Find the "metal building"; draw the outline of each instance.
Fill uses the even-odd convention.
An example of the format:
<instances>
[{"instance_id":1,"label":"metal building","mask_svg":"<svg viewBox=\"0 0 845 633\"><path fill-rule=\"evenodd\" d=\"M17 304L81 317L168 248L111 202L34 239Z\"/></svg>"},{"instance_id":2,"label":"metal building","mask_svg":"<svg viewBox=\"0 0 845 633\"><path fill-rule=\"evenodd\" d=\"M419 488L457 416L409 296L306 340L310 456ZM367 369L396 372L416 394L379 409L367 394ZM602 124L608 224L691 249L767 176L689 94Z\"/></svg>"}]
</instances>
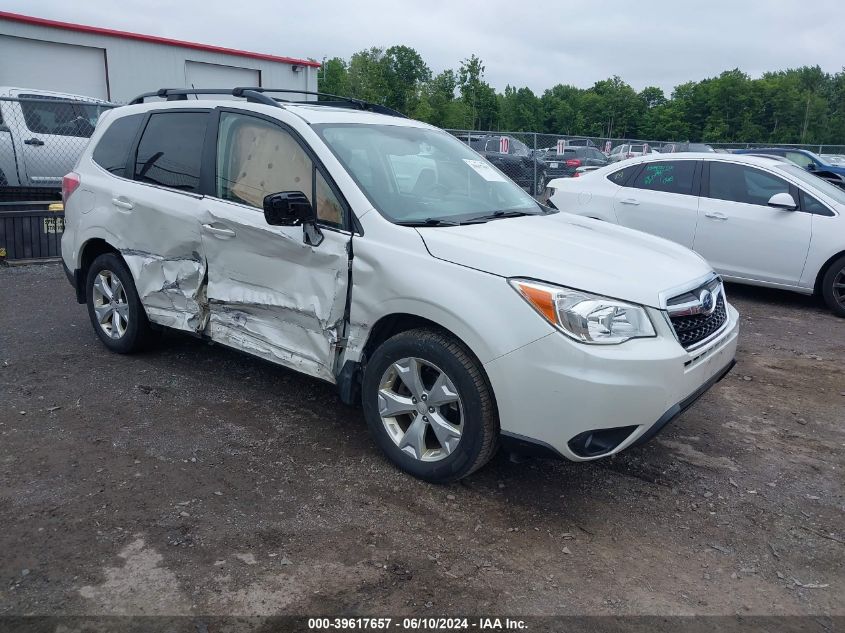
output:
<instances>
[{"instance_id":1,"label":"metal building","mask_svg":"<svg viewBox=\"0 0 845 633\"><path fill-rule=\"evenodd\" d=\"M65 92L124 103L141 93L164 87L211 87L262 86L316 91L318 62L225 48L215 46L51 20L0 11L0 85Z\"/></svg>"}]
</instances>

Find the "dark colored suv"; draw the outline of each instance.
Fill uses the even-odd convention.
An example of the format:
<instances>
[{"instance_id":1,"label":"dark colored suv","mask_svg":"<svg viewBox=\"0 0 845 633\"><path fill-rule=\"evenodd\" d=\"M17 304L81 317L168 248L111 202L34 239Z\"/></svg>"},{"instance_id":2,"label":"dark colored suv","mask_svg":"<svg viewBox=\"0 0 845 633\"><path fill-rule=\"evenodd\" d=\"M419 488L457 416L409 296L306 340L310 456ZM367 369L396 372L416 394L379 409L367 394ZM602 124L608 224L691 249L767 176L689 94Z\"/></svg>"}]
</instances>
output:
<instances>
[{"instance_id":1,"label":"dark colored suv","mask_svg":"<svg viewBox=\"0 0 845 633\"><path fill-rule=\"evenodd\" d=\"M543 193L547 180L547 165L541 158L534 156L526 144L511 136L505 135L473 135L470 139L470 146L478 152L531 195L539 195Z\"/></svg>"}]
</instances>

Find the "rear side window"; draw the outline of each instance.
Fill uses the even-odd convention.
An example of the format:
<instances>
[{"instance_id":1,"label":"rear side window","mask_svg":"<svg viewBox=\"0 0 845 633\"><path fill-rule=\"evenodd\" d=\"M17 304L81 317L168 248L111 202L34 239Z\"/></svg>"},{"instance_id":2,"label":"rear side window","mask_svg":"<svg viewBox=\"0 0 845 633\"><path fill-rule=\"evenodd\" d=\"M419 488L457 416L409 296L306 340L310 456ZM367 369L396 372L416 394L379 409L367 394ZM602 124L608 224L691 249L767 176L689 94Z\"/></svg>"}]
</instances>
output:
<instances>
[{"instance_id":1,"label":"rear side window","mask_svg":"<svg viewBox=\"0 0 845 633\"><path fill-rule=\"evenodd\" d=\"M99 165L114 175L121 177L126 177L126 164L131 145L144 118L144 114L135 114L116 119L107 129L99 141L92 155L93 160Z\"/></svg>"},{"instance_id":2,"label":"rear side window","mask_svg":"<svg viewBox=\"0 0 845 633\"><path fill-rule=\"evenodd\" d=\"M647 163L632 184L634 188L686 195L692 194L696 161L658 161L660 162Z\"/></svg>"},{"instance_id":3,"label":"rear side window","mask_svg":"<svg viewBox=\"0 0 845 633\"><path fill-rule=\"evenodd\" d=\"M140 140L135 162L134 179L140 181L195 193L199 187L201 159L208 114L203 112L165 112L152 114Z\"/></svg>"}]
</instances>

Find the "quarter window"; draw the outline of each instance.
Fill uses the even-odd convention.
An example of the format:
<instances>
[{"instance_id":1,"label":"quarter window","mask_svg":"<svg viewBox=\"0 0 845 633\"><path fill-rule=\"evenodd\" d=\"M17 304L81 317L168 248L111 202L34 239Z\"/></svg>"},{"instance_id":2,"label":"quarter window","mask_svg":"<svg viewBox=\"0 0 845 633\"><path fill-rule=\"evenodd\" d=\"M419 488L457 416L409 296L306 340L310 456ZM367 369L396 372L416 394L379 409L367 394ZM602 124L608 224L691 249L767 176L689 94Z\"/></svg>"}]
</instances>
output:
<instances>
[{"instance_id":1,"label":"quarter window","mask_svg":"<svg viewBox=\"0 0 845 633\"><path fill-rule=\"evenodd\" d=\"M217 145L217 161L215 189L217 197L262 209L264 198L270 194L295 191L302 192L315 207L318 220L322 223L340 227L343 223L343 207L322 173L318 170L309 156L291 134L277 125L255 117L233 113L221 113Z\"/></svg>"},{"instance_id":2,"label":"quarter window","mask_svg":"<svg viewBox=\"0 0 845 633\"><path fill-rule=\"evenodd\" d=\"M812 196L800 189L800 208L804 211L818 215L828 216L832 216L833 214L829 208Z\"/></svg>"},{"instance_id":3,"label":"quarter window","mask_svg":"<svg viewBox=\"0 0 845 633\"><path fill-rule=\"evenodd\" d=\"M92 155L93 160L99 165L116 176L124 177L126 164L131 145L144 118L144 114L135 114L119 118L110 125L100 139Z\"/></svg>"},{"instance_id":4,"label":"quarter window","mask_svg":"<svg viewBox=\"0 0 845 633\"><path fill-rule=\"evenodd\" d=\"M634 188L686 195L691 195L696 163L695 161L658 161L656 162L646 163L632 185Z\"/></svg>"},{"instance_id":5,"label":"quarter window","mask_svg":"<svg viewBox=\"0 0 845 633\"><path fill-rule=\"evenodd\" d=\"M748 166L716 161L710 162L709 193L710 198L756 205L766 206L770 198L777 193L790 193L790 188L787 182L773 175Z\"/></svg>"},{"instance_id":6,"label":"quarter window","mask_svg":"<svg viewBox=\"0 0 845 633\"><path fill-rule=\"evenodd\" d=\"M164 112L151 115L139 143L135 164L134 176L136 180L190 192L198 192L202 151L208 116L205 112Z\"/></svg>"},{"instance_id":7,"label":"quarter window","mask_svg":"<svg viewBox=\"0 0 845 633\"><path fill-rule=\"evenodd\" d=\"M607 175L607 179L620 186L624 186L628 181L635 170L639 168L639 165L624 167Z\"/></svg>"}]
</instances>

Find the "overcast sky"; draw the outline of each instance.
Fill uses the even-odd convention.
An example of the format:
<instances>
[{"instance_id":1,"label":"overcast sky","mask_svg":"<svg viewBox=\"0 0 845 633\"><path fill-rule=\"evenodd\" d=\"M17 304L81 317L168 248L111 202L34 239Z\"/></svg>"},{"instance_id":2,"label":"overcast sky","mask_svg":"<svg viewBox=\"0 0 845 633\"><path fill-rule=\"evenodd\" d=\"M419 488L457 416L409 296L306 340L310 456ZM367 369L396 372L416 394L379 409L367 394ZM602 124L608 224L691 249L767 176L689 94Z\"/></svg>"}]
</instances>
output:
<instances>
[{"instance_id":1,"label":"overcast sky","mask_svg":"<svg viewBox=\"0 0 845 633\"><path fill-rule=\"evenodd\" d=\"M695 3L616 0L551 1L477 0L358 0L354 1L202 0L76 0L4 0L4 10L42 17L292 57L343 57L372 46L408 45L416 49L435 72L458 67L460 60L474 53L485 62L487 80L500 91L507 85L527 86L538 93L560 82L588 88L596 81L618 74L636 89L655 84L667 92L683 81L702 79L736 67L755 77L768 70L819 64L826 72L840 72L845 64L842 0L709 0Z\"/></svg>"}]
</instances>

